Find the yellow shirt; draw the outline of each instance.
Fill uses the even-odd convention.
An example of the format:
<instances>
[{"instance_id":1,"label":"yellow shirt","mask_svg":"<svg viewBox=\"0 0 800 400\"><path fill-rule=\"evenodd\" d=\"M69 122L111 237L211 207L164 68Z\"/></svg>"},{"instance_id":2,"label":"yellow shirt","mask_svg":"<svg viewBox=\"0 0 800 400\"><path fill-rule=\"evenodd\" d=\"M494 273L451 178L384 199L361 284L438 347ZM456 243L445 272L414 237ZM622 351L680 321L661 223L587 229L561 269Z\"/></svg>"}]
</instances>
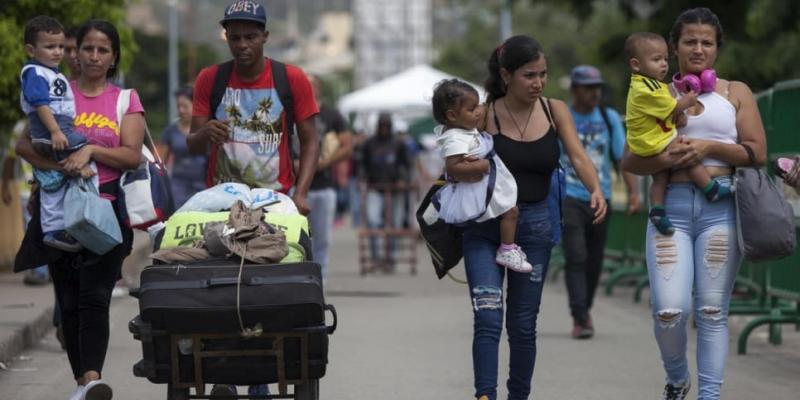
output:
<instances>
[{"instance_id":1,"label":"yellow shirt","mask_svg":"<svg viewBox=\"0 0 800 400\"><path fill-rule=\"evenodd\" d=\"M627 100L626 112L627 140L630 151L637 155L645 157L653 156L662 152L675 137L677 133L672 118L672 113L677 103L670 93L666 84L655 79L649 78L639 74L632 74Z\"/></svg>"}]
</instances>

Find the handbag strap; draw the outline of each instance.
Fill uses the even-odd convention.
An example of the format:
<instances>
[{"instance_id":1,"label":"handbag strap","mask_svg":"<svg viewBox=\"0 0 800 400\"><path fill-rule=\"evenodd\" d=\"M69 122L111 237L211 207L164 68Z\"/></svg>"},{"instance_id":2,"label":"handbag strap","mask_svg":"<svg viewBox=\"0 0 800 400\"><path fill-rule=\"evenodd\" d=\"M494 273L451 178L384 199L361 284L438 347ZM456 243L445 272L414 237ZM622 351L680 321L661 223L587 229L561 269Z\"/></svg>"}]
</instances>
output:
<instances>
[{"instance_id":1,"label":"handbag strap","mask_svg":"<svg viewBox=\"0 0 800 400\"><path fill-rule=\"evenodd\" d=\"M163 165L163 161L158 153L155 149L155 143L152 137L146 122L145 120L144 130L145 128L145 139L142 148L142 155L143 159ZM132 93L132 89L122 89L117 99L117 108L116 106L118 126L121 128L122 119L129 107Z\"/></svg>"},{"instance_id":2,"label":"handbag strap","mask_svg":"<svg viewBox=\"0 0 800 400\"><path fill-rule=\"evenodd\" d=\"M756 160L754 152L750 146L746 144L742 143L739 144L745 149L746 153L747 152L750 163L751 166L755 167L756 165Z\"/></svg>"}]
</instances>

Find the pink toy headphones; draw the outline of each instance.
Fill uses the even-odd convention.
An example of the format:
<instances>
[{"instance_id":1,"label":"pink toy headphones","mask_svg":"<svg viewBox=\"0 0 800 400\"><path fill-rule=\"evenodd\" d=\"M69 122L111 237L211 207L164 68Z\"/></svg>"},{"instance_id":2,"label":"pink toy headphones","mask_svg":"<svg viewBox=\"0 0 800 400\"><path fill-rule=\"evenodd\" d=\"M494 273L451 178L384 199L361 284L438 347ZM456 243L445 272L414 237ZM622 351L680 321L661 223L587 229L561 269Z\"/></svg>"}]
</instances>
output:
<instances>
[{"instance_id":1,"label":"pink toy headphones","mask_svg":"<svg viewBox=\"0 0 800 400\"><path fill-rule=\"evenodd\" d=\"M673 83L678 90L682 93L686 93L692 91L699 94L713 92L715 88L717 77L715 71L712 69L705 69L698 75L691 73L687 74L682 77L677 72L673 77Z\"/></svg>"}]
</instances>

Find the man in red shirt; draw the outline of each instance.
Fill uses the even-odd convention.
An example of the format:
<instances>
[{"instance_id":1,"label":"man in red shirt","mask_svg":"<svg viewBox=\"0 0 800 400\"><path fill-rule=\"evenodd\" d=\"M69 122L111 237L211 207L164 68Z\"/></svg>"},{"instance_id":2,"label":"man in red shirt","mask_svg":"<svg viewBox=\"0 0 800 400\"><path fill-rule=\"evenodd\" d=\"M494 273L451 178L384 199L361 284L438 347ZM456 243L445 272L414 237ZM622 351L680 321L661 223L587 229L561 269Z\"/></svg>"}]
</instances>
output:
<instances>
[{"instance_id":1,"label":"man in red shirt","mask_svg":"<svg viewBox=\"0 0 800 400\"><path fill-rule=\"evenodd\" d=\"M233 58L233 67L221 102L212 110L212 92L219 65L213 65L202 70L196 79L191 128L187 140L189 151L195 154L209 154L208 185L214 185L224 182L240 182L252 187L267 188L287 193L293 188L292 198L300 212L305 215L309 213L306 197L316 166L319 145L316 130L315 118L319 111L309 80L300 68L290 65L285 66L285 73L293 101L290 107L282 103L273 75L273 65L264 55L263 47L269 35L266 29L266 10L259 4L250 0L237 0L226 7L224 17L220 22L225 29L227 42ZM287 129L286 108L293 110L292 116L300 143L299 165L296 176L293 168L290 142L294 133Z\"/></svg>"}]
</instances>

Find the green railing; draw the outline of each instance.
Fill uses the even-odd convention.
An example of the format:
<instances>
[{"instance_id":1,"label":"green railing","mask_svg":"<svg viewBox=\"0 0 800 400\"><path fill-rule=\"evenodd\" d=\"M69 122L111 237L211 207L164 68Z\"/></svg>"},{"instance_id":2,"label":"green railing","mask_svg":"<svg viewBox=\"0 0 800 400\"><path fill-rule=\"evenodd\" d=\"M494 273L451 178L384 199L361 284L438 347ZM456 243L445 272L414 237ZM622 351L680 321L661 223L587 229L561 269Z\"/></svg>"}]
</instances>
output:
<instances>
[{"instance_id":1,"label":"green railing","mask_svg":"<svg viewBox=\"0 0 800 400\"><path fill-rule=\"evenodd\" d=\"M781 343L781 324L794 324L800 331L800 253L795 253L793 256L777 261L756 264L744 263L739 273L737 281L738 288L750 295L731 303L730 313L758 316L747 324L739 335L738 346L738 354L745 354L748 337L758 326L769 325L769 341L776 345ZM756 97L759 110L766 131L770 169L775 159L782 155L792 155L800 153L800 137L797 133L797 128L800 124L800 80L792 80L778 83L772 88L760 93ZM786 196L795 208L795 216L800 212L800 198L794 190L786 188Z\"/></svg>"}]
</instances>

